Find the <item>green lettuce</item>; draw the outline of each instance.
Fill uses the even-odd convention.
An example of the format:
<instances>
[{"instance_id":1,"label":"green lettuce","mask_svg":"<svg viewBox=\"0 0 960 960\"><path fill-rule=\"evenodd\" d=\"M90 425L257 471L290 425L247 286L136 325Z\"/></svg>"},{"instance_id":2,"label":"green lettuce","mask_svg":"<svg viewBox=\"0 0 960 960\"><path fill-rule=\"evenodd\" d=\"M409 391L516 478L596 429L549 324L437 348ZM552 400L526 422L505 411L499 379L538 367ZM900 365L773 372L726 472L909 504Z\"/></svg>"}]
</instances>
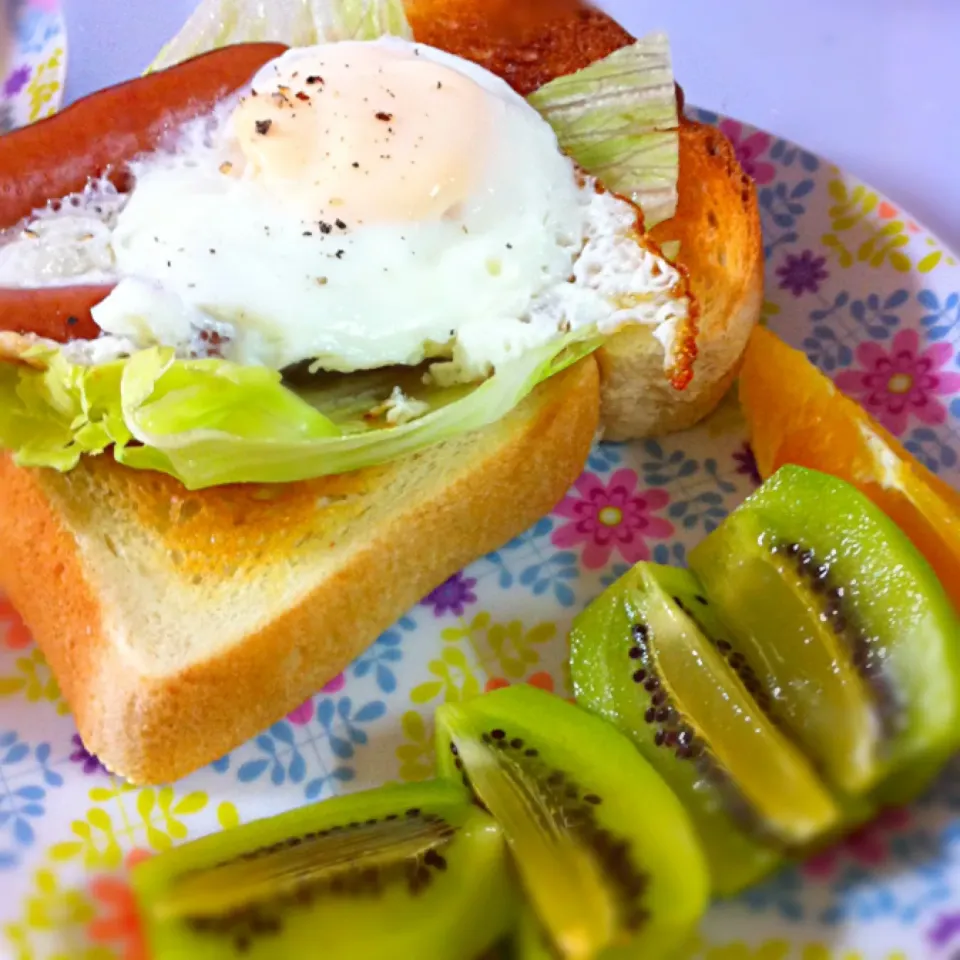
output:
<instances>
[{"instance_id":1,"label":"green lettuce","mask_svg":"<svg viewBox=\"0 0 960 960\"><path fill-rule=\"evenodd\" d=\"M374 373L310 379L301 390L291 389L275 371L213 359L179 360L166 348L145 349L128 358L93 366L70 364L57 347L25 346L20 356L30 364L0 363L0 447L11 449L18 465L70 470L85 456L111 451L116 460L132 468L157 470L174 476L190 490L238 482L282 483L347 472L400 457L500 420L540 383L595 350L602 341L578 332L504 365L481 385L428 389L408 371L386 370ZM430 405L422 417L394 426L364 417L403 382L410 386L412 396Z\"/></svg>"},{"instance_id":2,"label":"green lettuce","mask_svg":"<svg viewBox=\"0 0 960 960\"><path fill-rule=\"evenodd\" d=\"M588 172L613 191L631 199L643 209L647 228L675 215L678 197L679 156L678 109L668 38L659 32L620 50L578 72L550 82L529 97L529 101L553 127L562 148Z\"/></svg>"},{"instance_id":3,"label":"green lettuce","mask_svg":"<svg viewBox=\"0 0 960 960\"><path fill-rule=\"evenodd\" d=\"M293 46L306 46L322 42L345 40L372 40L388 34L412 39L412 33L405 14L402 0L269 0L202 0L180 32L167 44L149 67L149 71L162 69L211 50L237 43L271 41Z\"/></svg>"},{"instance_id":4,"label":"green lettuce","mask_svg":"<svg viewBox=\"0 0 960 960\"><path fill-rule=\"evenodd\" d=\"M484 383L444 388L424 386L421 369L398 369L308 377L292 384L275 371L215 359L177 360L170 349L151 348L124 359L88 367L70 363L57 347L21 343L4 356L26 362L0 363L0 447L12 450L18 464L69 470L85 455L111 454L127 467L163 471L193 490L233 482L289 482L357 469L406 455L500 420L543 381L597 348L603 340L595 331L580 331L505 364ZM671 215L676 204L677 156L677 115L667 39L659 35L637 43L573 75L549 84L529 99L555 128L562 147L585 169L611 188L642 204L648 224ZM412 36L400 0L204 0L195 13L150 67L155 70L229 43L270 40L296 45L343 39L373 39L387 33ZM423 415L393 427L372 413L398 385L406 396L427 406Z\"/></svg>"}]
</instances>

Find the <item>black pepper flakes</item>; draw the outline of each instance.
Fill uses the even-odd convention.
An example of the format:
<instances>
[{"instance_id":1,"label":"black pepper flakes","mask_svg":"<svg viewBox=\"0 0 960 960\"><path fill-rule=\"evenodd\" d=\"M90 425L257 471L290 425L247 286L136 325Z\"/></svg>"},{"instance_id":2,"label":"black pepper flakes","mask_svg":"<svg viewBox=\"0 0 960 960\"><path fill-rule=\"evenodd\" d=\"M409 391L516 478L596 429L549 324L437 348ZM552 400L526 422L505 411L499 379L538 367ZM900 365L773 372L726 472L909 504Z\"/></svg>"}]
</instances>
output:
<instances>
[{"instance_id":1,"label":"black pepper flakes","mask_svg":"<svg viewBox=\"0 0 960 960\"><path fill-rule=\"evenodd\" d=\"M361 163L357 162L353 162L351 166L355 169L359 169Z\"/></svg>"},{"instance_id":2,"label":"black pepper flakes","mask_svg":"<svg viewBox=\"0 0 960 960\"><path fill-rule=\"evenodd\" d=\"M67 319L67 326L76 326L79 322L79 318L75 316L69 316Z\"/></svg>"},{"instance_id":3,"label":"black pepper flakes","mask_svg":"<svg viewBox=\"0 0 960 960\"><path fill-rule=\"evenodd\" d=\"M318 75L312 75L307 77L306 82L309 85L323 84L324 82L323 78Z\"/></svg>"},{"instance_id":4,"label":"black pepper flakes","mask_svg":"<svg viewBox=\"0 0 960 960\"><path fill-rule=\"evenodd\" d=\"M338 249L340 250L337 250L335 255L337 260L341 260L345 254L345 251L342 249Z\"/></svg>"},{"instance_id":5,"label":"black pepper flakes","mask_svg":"<svg viewBox=\"0 0 960 960\"><path fill-rule=\"evenodd\" d=\"M326 235L332 233L332 227L330 224L323 221L319 221L319 228L322 234Z\"/></svg>"},{"instance_id":6,"label":"black pepper flakes","mask_svg":"<svg viewBox=\"0 0 960 960\"><path fill-rule=\"evenodd\" d=\"M257 133L264 136L267 135L272 126L272 120L268 119L266 120L259 120L255 122L255 128Z\"/></svg>"},{"instance_id":7,"label":"black pepper flakes","mask_svg":"<svg viewBox=\"0 0 960 960\"><path fill-rule=\"evenodd\" d=\"M347 226L345 222L338 218L335 222L336 227L341 230L346 230Z\"/></svg>"}]
</instances>

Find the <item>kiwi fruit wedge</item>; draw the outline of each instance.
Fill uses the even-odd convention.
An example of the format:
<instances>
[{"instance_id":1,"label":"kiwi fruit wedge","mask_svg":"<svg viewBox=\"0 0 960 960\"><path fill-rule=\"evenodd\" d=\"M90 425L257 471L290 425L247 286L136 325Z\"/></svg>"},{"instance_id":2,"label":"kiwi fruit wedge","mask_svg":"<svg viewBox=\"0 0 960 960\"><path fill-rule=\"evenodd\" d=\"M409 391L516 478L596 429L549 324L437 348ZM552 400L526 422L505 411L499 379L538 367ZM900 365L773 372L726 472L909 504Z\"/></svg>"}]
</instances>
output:
<instances>
[{"instance_id":1,"label":"kiwi fruit wedge","mask_svg":"<svg viewBox=\"0 0 960 960\"><path fill-rule=\"evenodd\" d=\"M915 790L960 743L960 622L932 569L900 529L855 488L836 478L803 467L784 466L690 553L689 560L719 615L731 628L735 652L748 664L776 718L809 755L832 786L853 798L867 795L894 775L902 786Z\"/></svg>"},{"instance_id":2,"label":"kiwi fruit wedge","mask_svg":"<svg viewBox=\"0 0 960 960\"><path fill-rule=\"evenodd\" d=\"M627 739L611 725L564 700L526 684L501 689L466 702L444 704L435 715L440 773L463 779L502 828L527 898L557 957L570 960L665 957L688 940L706 907L709 891L705 862L689 818L677 798Z\"/></svg>"},{"instance_id":3,"label":"kiwi fruit wedge","mask_svg":"<svg viewBox=\"0 0 960 960\"><path fill-rule=\"evenodd\" d=\"M509 954L511 960L555 960L563 955L558 953L535 913L527 908L521 911L520 919L517 925Z\"/></svg>"},{"instance_id":4,"label":"kiwi fruit wedge","mask_svg":"<svg viewBox=\"0 0 960 960\"><path fill-rule=\"evenodd\" d=\"M457 782L435 781L429 783L390 786L321 802L183 845L134 868L132 881L152 955L167 960L216 960L241 957L281 960L311 955L320 941L323 957L372 960L414 957L449 960L480 957L513 929L519 898L501 829Z\"/></svg>"},{"instance_id":5,"label":"kiwi fruit wedge","mask_svg":"<svg viewBox=\"0 0 960 960\"><path fill-rule=\"evenodd\" d=\"M725 630L709 607L699 582L686 570L640 562L576 618L571 634L571 674L578 704L612 722L628 736L688 809L706 854L714 894L732 896L774 869L786 851L802 848L837 825L842 813L808 760L763 712L758 681L732 652Z\"/></svg>"}]
</instances>

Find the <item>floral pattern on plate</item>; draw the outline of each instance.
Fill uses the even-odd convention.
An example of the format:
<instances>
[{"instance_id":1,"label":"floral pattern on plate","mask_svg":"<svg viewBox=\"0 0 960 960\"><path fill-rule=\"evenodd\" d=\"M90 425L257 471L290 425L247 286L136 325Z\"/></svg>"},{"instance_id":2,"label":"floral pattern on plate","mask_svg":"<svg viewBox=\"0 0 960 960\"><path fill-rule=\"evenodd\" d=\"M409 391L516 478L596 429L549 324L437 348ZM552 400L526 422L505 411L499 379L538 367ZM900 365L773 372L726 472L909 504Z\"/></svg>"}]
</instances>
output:
<instances>
[{"instance_id":1,"label":"floral pattern on plate","mask_svg":"<svg viewBox=\"0 0 960 960\"><path fill-rule=\"evenodd\" d=\"M66 40L65 25L58 0L7 0L0 9L0 38L4 38L4 47L0 58L0 134L54 114L61 104L66 72Z\"/></svg>"},{"instance_id":2,"label":"floral pattern on plate","mask_svg":"<svg viewBox=\"0 0 960 960\"><path fill-rule=\"evenodd\" d=\"M217 828L382 782L428 778L433 771L432 713L437 704L522 681L569 696L564 639L574 614L639 558L683 565L687 551L758 485L759 476L733 396L700 428L666 440L596 446L582 475L552 515L435 589L322 691L251 741L177 785L134 789L107 773L78 737L49 670L12 607L0 601L0 896L0 921L6 948L22 960L67 956L90 960L144 957L124 871L131 862ZM757 183L767 261L767 297L762 320L796 346L885 423L925 463L955 484L960 480L960 267L938 240L873 190L797 146L736 122L700 112L699 119L720 125ZM785 870L735 900L713 907L689 960L904 960L957 957L960 946L960 763L954 763L924 800L908 810L889 811L830 851Z\"/></svg>"}]
</instances>

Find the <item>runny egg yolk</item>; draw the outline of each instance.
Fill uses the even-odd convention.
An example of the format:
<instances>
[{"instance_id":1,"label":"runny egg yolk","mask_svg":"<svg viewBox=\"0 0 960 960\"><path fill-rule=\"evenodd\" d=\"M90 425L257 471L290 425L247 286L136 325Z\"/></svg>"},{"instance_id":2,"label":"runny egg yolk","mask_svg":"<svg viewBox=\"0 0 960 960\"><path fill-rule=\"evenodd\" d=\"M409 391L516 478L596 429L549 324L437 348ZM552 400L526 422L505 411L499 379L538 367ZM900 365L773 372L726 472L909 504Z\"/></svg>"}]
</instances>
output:
<instances>
[{"instance_id":1,"label":"runny egg yolk","mask_svg":"<svg viewBox=\"0 0 960 960\"><path fill-rule=\"evenodd\" d=\"M469 77L418 54L415 46L404 50L374 45L342 44L304 51L304 56L282 58L260 75L232 114L233 131L244 160L238 173L259 180L268 191L307 221L345 222L348 226L380 222L433 221L456 215L482 179L486 148L498 118L490 115L502 105Z\"/></svg>"}]
</instances>

